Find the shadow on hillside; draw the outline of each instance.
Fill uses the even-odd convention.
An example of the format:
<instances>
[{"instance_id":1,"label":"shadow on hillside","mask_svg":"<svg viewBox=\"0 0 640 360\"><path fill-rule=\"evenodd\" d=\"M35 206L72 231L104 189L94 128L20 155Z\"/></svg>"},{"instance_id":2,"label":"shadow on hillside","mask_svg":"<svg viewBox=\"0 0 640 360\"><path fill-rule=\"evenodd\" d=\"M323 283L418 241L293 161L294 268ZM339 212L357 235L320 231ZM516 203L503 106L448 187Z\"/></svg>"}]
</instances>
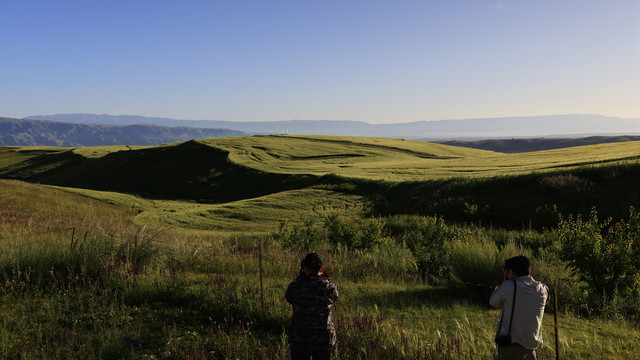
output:
<instances>
[{"instance_id":1,"label":"shadow on hillside","mask_svg":"<svg viewBox=\"0 0 640 360\"><path fill-rule=\"evenodd\" d=\"M640 176L640 163L624 162L589 166L585 164L578 168L558 170L551 172L538 172L514 176L499 176L486 179L456 178L452 179L416 182L388 183L362 182L358 183L373 204L374 212L381 216L389 216L399 214L418 214L430 216L434 215L441 216L449 222L481 224L516 230L536 229L540 231L558 226L558 214L569 214L587 216L595 205L603 218L624 219L628 217L630 206L636 207L640 199L640 187L637 180Z\"/></svg>"},{"instance_id":2,"label":"shadow on hillside","mask_svg":"<svg viewBox=\"0 0 640 360\"><path fill-rule=\"evenodd\" d=\"M99 158L86 158L68 151L63 153L47 154L39 156L17 165L4 173L5 177L47 184L128 193L150 198L171 199L185 199L211 203L220 203L257 197L288 190L298 189L318 184L319 180L317 176L278 174L260 171L233 163L228 157L228 152L193 141L182 143L128 151L117 151Z\"/></svg>"}]
</instances>

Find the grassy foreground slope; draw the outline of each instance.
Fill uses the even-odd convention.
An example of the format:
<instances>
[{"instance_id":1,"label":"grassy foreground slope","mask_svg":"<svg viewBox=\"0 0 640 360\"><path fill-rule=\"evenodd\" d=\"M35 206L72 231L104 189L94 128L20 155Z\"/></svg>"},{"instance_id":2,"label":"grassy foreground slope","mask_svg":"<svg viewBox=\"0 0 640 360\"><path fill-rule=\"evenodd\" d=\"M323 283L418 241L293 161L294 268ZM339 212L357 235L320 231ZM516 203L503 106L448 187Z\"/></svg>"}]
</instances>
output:
<instances>
[{"instance_id":1,"label":"grassy foreground slope","mask_svg":"<svg viewBox=\"0 0 640 360\"><path fill-rule=\"evenodd\" d=\"M302 253L294 249L282 248L277 242L265 241L263 246L264 290L264 308L261 303L257 238L220 238L215 231L206 233L136 226L136 209L108 204L47 186L0 179L1 238L0 257L0 350L3 359L261 359L286 360L288 355L286 331L292 310L284 300L284 291L297 272ZM338 337L337 360L362 359L490 359L494 349L492 339L498 313L469 293L423 283L410 269L399 269L394 264L403 259L402 253L333 251L326 254L328 269L339 286L341 298L334 308ZM617 319L586 319L567 313L560 313L560 354L562 359L631 359L637 357L640 341L640 331L633 321ZM547 312L543 323L544 358L555 358L553 313ZM372 267L390 270L384 274L364 270ZM92 195L117 198L118 193ZM136 205L149 200L130 198Z\"/></svg>"}]
</instances>

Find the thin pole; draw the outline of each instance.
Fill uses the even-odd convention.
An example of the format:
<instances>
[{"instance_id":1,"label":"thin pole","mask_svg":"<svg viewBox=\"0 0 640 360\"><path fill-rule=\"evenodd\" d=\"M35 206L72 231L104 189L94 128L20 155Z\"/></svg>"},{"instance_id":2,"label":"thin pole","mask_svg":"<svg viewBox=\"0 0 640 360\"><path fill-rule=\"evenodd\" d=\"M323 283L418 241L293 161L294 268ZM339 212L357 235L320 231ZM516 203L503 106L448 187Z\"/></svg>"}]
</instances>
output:
<instances>
[{"instance_id":1,"label":"thin pole","mask_svg":"<svg viewBox=\"0 0 640 360\"><path fill-rule=\"evenodd\" d=\"M556 281L556 290L555 288L553 292L554 294L554 311L555 333L555 338L556 356L556 360L560 360L559 345L559 336L558 317L558 313L557 294L557 290L558 284Z\"/></svg>"},{"instance_id":2,"label":"thin pole","mask_svg":"<svg viewBox=\"0 0 640 360\"><path fill-rule=\"evenodd\" d=\"M263 313L264 311L264 301L263 282L263 273L262 256L263 246L262 242L262 238L260 238L259 243L259 271L260 285L261 305Z\"/></svg>"},{"instance_id":3,"label":"thin pole","mask_svg":"<svg viewBox=\"0 0 640 360\"><path fill-rule=\"evenodd\" d=\"M138 238L138 234L136 234L134 238L134 249L132 261L132 266L134 274L137 274L138 270L137 261L137 256Z\"/></svg>"}]
</instances>

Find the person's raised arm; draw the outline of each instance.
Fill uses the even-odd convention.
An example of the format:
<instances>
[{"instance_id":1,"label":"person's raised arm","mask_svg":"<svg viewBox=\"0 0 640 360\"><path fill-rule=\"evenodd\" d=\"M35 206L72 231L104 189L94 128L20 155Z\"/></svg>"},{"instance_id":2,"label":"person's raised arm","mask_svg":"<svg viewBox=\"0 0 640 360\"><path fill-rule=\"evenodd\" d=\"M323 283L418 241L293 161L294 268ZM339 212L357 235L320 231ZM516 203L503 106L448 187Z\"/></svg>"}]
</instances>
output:
<instances>
[{"instance_id":1,"label":"person's raised arm","mask_svg":"<svg viewBox=\"0 0 640 360\"><path fill-rule=\"evenodd\" d=\"M499 286L494 290L490 297L489 302L492 307L497 308L502 308L506 299L505 294L507 294L509 290L506 288L510 288L508 284L512 284L512 281L505 281ZM511 292L513 291L511 288Z\"/></svg>"}]
</instances>

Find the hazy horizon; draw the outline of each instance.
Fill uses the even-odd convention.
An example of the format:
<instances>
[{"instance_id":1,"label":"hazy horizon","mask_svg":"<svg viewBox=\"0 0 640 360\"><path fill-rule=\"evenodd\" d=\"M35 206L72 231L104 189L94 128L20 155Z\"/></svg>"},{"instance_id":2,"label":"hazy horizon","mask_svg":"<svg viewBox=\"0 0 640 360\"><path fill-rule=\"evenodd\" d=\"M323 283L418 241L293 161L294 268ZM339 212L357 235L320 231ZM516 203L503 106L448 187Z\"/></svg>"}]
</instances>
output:
<instances>
[{"instance_id":1,"label":"hazy horizon","mask_svg":"<svg viewBox=\"0 0 640 360\"><path fill-rule=\"evenodd\" d=\"M149 124L174 127L180 126L215 129L230 129L250 134L291 134L389 137L415 139L451 139L470 138L559 136L624 135L640 134L640 119L628 119L595 115L573 114L548 116L489 118L409 122L405 123L373 124L361 121L329 120L294 120L250 122L215 120L194 120L148 117L127 115L89 114L58 114L27 117L31 120L48 120L76 124L126 125Z\"/></svg>"},{"instance_id":2,"label":"hazy horizon","mask_svg":"<svg viewBox=\"0 0 640 360\"><path fill-rule=\"evenodd\" d=\"M33 114L15 119L32 119L40 117L74 115L104 116L107 117L140 117L154 119L154 118L172 120L189 122L194 121L203 121L236 122L240 123L247 122L279 122L302 121L324 121L347 122L362 122L371 125L390 125L407 124L419 122L457 121L474 120L525 118L565 117L579 116L612 118L626 120L640 120L640 117L624 117L612 116L604 114L559 114L537 115L513 116L485 117L453 118L443 119L421 120L402 122L371 122L363 120L337 119L289 119L267 120L246 120L206 119L198 119L178 118L159 116L151 116L136 114L119 114L97 113L62 113L58 114ZM0 117L4 116L0 113Z\"/></svg>"},{"instance_id":3,"label":"hazy horizon","mask_svg":"<svg viewBox=\"0 0 640 360\"><path fill-rule=\"evenodd\" d=\"M267 2L251 0L177 2L135 1L86 2L37 0L29 2L5 2L0 5L0 36L5 56L0 59L0 116L19 118L37 115L80 113L120 114L177 119L249 122L300 120L345 120L379 124L569 114L594 114L631 119L640 117L640 2L633 0L610 2L568 0L564 1L416 1L396 2L376 0L304 2L289 0Z\"/></svg>"}]
</instances>

